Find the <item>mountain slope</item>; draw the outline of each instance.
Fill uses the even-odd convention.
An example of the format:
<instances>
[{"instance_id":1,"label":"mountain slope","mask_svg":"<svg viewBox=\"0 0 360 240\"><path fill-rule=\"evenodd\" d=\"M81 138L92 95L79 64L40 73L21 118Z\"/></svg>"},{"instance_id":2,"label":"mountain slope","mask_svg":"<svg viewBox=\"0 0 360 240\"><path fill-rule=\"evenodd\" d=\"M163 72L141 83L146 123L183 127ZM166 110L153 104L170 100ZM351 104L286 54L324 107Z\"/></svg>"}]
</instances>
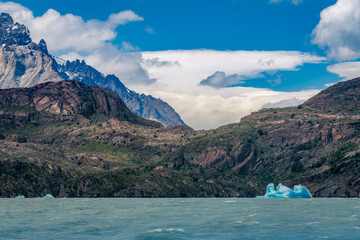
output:
<instances>
[{"instance_id":1,"label":"mountain slope","mask_svg":"<svg viewBox=\"0 0 360 240\"><path fill-rule=\"evenodd\" d=\"M53 196L66 197L138 197L245 196L251 194L251 190L240 182L232 183L234 178L211 169L201 169L195 166L179 170L175 165L167 167L167 156L192 139L203 134L185 126L161 127L159 123L141 118L129 111L118 95L106 89L87 85L72 81L62 81L54 83L46 83L29 88L0 90L0 197L11 197L22 194L28 197L38 197L50 192ZM215 183L213 179L219 179L223 179Z\"/></svg>"},{"instance_id":2,"label":"mountain slope","mask_svg":"<svg viewBox=\"0 0 360 240\"><path fill-rule=\"evenodd\" d=\"M97 117L102 116L110 118L112 117L122 121L126 121L137 124L152 126L161 127L161 124L153 121L146 120L136 115L130 111L118 95L106 89L94 86L90 86L74 81L62 81L60 82L49 82L40 84L30 88L19 88L0 90L0 105L5 106L34 107L36 111L44 111L55 114L59 114L65 116L73 116L80 115L88 118L96 116Z\"/></svg>"}]
</instances>

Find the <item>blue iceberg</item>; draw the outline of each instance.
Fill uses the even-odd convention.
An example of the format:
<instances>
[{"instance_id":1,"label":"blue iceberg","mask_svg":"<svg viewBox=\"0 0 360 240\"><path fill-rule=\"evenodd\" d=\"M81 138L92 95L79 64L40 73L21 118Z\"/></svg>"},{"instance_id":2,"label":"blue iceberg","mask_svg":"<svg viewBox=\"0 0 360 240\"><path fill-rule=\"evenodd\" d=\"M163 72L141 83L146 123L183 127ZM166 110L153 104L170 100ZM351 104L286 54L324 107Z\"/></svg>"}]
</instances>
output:
<instances>
[{"instance_id":1,"label":"blue iceberg","mask_svg":"<svg viewBox=\"0 0 360 240\"><path fill-rule=\"evenodd\" d=\"M275 187L273 183L270 183L267 187L266 194L263 196L259 196L256 198L312 198L310 191L305 187L300 185L295 185L293 190L285 186L280 183L275 190Z\"/></svg>"},{"instance_id":2,"label":"blue iceberg","mask_svg":"<svg viewBox=\"0 0 360 240\"><path fill-rule=\"evenodd\" d=\"M47 194L42 198L54 198L51 194Z\"/></svg>"},{"instance_id":3,"label":"blue iceberg","mask_svg":"<svg viewBox=\"0 0 360 240\"><path fill-rule=\"evenodd\" d=\"M17 199L24 198L26 197L22 195L20 195L16 197Z\"/></svg>"}]
</instances>

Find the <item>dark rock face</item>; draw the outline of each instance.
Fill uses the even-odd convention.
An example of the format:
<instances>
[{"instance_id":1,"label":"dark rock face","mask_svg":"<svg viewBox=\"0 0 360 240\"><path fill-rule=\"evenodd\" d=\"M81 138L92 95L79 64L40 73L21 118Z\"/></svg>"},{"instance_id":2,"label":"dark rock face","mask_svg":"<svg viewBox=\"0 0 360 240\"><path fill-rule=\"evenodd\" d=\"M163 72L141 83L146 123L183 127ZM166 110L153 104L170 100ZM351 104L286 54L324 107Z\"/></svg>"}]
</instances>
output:
<instances>
[{"instance_id":1,"label":"dark rock face","mask_svg":"<svg viewBox=\"0 0 360 240\"><path fill-rule=\"evenodd\" d=\"M132 111L138 115L148 119L156 120L166 126L185 125L181 118L172 107L160 99L155 98L150 95L141 94L141 95L129 89L114 75L109 75L105 76L92 67L88 65L83 61L76 60L71 62L67 61L64 65L59 65L61 70L68 75L69 79L81 82L90 85L94 85L104 87L118 94Z\"/></svg>"},{"instance_id":2,"label":"dark rock face","mask_svg":"<svg viewBox=\"0 0 360 240\"><path fill-rule=\"evenodd\" d=\"M118 95L106 89L94 86L90 86L74 81L62 81L60 82L50 82L38 85L31 88L24 88L0 90L0 105L23 106L27 106L34 107L38 111L43 111L68 116L81 115L86 117L90 117L96 115L102 115L133 123L141 123L156 126L162 126L155 122L145 120L137 116L130 111Z\"/></svg>"},{"instance_id":3,"label":"dark rock face","mask_svg":"<svg viewBox=\"0 0 360 240\"><path fill-rule=\"evenodd\" d=\"M303 106L323 111L325 113L329 113L341 115L343 116L360 115L360 77L355 79L338 83L324 90L304 103Z\"/></svg>"},{"instance_id":4,"label":"dark rock face","mask_svg":"<svg viewBox=\"0 0 360 240\"><path fill-rule=\"evenodd\" d=\"M36 49L40 51L45 53L45 54L49 55L46 42L42 39L41 39L39 43L36 47Z\"/></svg>"},{"instance_id":5,"label":"dark rock face","mask_svg":"<svg viewBox=\"0 0 360 240\"><path fill-rule=\"evenodd\" d=\"M13 45L17 45L22 46L30 44L32 42L30 37L30 33L28 29L23 25L18 23L14 23L14 22L11 16L7 13L1 13L0 16L0 44Z\"/></svg>"}]
</instances>

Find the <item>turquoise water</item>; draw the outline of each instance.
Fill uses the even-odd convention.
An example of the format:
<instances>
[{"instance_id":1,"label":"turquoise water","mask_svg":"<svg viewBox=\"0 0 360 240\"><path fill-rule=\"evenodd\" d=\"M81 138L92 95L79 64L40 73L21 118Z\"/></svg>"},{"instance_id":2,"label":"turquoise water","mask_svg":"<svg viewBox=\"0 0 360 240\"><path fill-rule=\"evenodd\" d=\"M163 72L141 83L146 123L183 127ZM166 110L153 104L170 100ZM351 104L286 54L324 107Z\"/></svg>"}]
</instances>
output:
<instances>
[{"instance_id":1,"label":"turquoise water","mask_svg":"<svg viewBox=\"0 0 360 240\"><path fill-rule=\"evenodd\" d=\"M0 199L0 239L144 239L207 239L317 239L360 239L360 199L240 199L232 198L230 199Z\"/></svg>"}]
</instances>

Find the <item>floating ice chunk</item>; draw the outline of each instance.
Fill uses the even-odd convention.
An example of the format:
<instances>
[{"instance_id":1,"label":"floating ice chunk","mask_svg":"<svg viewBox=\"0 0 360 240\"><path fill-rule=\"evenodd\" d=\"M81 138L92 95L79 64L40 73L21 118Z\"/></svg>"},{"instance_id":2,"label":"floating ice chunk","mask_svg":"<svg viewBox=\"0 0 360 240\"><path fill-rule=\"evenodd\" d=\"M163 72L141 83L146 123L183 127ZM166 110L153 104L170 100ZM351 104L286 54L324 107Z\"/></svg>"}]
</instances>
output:
<instances>
[{"instance_id":1,"label":"floating ice chunk","mask_svg":"<svg viewBox=\"0 0 360 240\"><path fill-rule=\"evenodd\" d=\"M20 195L15 198L25 198L25 196L21 195Z\"/></svg>"},{"instance_id":2,"label":"floating ice chunk","mask_svg":"<svg viewBox=\"0 0 360 240\"><path fill-rule=\"evenodd\" d=\"M47 194L42 198L54 198L51 194Z\"/></svg>"},{"instance_id":3,"label":"floating ice chunk","mask_svg":"<svg viewBox=\"0 0 360 240\"><path fill-rule=\"evenodd\" d=\"M267 186L267 190L266 193L270 193L268 194L273 193L275 192L275 188L273 183L271 183Z\"/></svg>"},{"instance_id":4,"label":"floating ice chunk","mask_svg":"<svg viewBox=\"0 0 360 240\"><path fill-rule=\"evenodd\" d=\"M299 185L295 185L293 190L285 186L280 183L275 190L274 184L270 183L267 187L266 194L263 196L256 197L259 198L312 198L311 194L307 188L303 186Z\"/></svg>"}]
</instances>

